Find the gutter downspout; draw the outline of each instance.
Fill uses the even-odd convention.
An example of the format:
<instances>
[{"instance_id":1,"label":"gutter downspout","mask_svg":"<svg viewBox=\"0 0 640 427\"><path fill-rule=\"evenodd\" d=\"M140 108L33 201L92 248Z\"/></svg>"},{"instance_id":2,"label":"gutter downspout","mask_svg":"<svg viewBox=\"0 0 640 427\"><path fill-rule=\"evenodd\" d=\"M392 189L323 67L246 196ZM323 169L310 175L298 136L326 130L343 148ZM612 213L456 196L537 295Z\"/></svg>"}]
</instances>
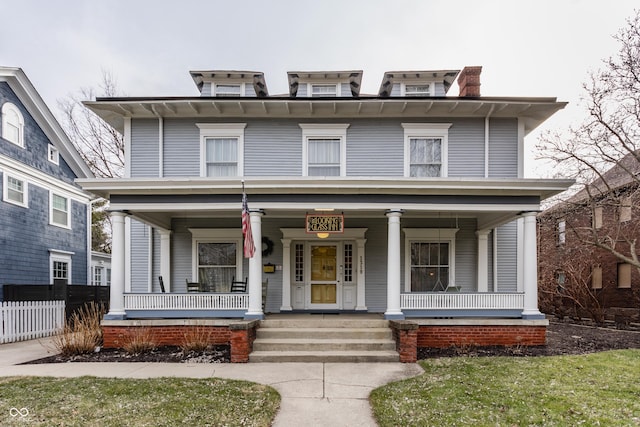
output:
<instances>
[{"instance_id":1,"label":"gutter downspout","mask_svg":"<svg viewBox=\"0 0 640 427\"><path fill-rule=\"evenodd\" d=\"M495 108L495 104L491 106L491 107L485 118L485 133L484 150L484 154L485 166L484 168L485 172L484 174L485 178L489 178L489 126L490 118Z\"/></svg>"}]
</instances>

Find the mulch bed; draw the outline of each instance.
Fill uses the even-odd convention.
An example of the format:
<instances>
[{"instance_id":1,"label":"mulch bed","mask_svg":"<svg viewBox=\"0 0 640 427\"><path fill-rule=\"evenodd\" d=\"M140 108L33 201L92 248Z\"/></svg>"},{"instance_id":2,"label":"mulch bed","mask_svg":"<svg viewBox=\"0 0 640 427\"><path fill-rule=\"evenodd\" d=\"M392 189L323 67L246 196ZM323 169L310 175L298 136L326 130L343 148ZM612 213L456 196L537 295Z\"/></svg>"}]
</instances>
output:
<instances>
[{"instance_id":1,"label":"mulch bed","mask_svg":"<svg viewBox=\"0 0 640 427\"><path fill-rule=\"evenodd\" d=\"M176 363L230 363L230 347L227 345L218 345L210 347L202 352L194 352L184 353L179 347L169 346L164 346L156 348L148 352L136 354L131 354L121 349L102 349L94 353L71 356L55 355L29 362L27 364L56 363L79 362L153 362Z\"/></svg>"},{"instance_id":2,"label":"mulch bed","mask_svg":"<svg viewBox=\"0 0 640 427\"><path fill-rule=\"evenodd\" d=\"M463 346L440 349L428 348L418 348L418 359L441 357L472 356L530 356L575 355L617 349L640 348L640 330L623 330L564 322L551 322L547 329L547 345L532 347L519 346L505 347L489 347ZM230 347L226 345L217 345L209 348L203 352L183 353L179 347L160 347L148 352L137 354L130 354L120 349L103 349L94 353L75 356L67 356L57 355L29 362L30 364L47 363L90 362L154 362L177 363L230 363Z\"/></svg>"},{"instance_id":3,"label":"mulch bed","mask_svg":"<svg viewBox=\"0 0 640 427\"><path fill-rule=\"evenodd\" d=\"M442 349L418 348L418 359L424 359L438 357L473 356L540 356L563 355L576 355L617 349L640 348L640 330L622 330L606 327L596 327L591 325L563 322L551 322L547 329L547 344L543 346L482 347L470 346L451 347Z\"/></svg>"}]
</instances>

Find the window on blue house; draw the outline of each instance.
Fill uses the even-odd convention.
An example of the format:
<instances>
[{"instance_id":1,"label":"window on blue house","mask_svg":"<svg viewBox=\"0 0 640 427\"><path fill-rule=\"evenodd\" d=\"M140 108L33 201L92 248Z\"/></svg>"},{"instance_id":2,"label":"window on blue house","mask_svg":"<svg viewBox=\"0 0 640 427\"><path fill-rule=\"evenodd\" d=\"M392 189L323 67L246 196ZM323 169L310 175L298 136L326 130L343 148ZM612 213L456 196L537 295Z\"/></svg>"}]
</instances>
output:
<instances>
[{"instance_id":1,"label":"window on blue house","mask_svg":"<svg viewBox=\"0 0 640 427\"><path fill-rule=\"evenodd\" d=\"M26 181L16 176L10 175L6 171L3 175L3 201L24 207L28 207L28 185Z\"/></svg>"},{"instance_id":2,"label":"window on blue house","mask_svg":"<svg viewBox=\"0 0 640 427\"><path fill-rule=\"evenodd\" d=\"M24 119L19 109L13 103L5 102L2 107L2 138L21 147L24 147Z\"/></svg>"},{"instance_id":3,"label":"window on blue house","mask_svg":"<svg viewBox=\"0 0 640 427\"><path fill-rule=\"evenodd\" d=\"M70 227L69 212L69 199L60 195L51 192L50 224L58 226L68 228Z\"/></svg>"}]
</instances>

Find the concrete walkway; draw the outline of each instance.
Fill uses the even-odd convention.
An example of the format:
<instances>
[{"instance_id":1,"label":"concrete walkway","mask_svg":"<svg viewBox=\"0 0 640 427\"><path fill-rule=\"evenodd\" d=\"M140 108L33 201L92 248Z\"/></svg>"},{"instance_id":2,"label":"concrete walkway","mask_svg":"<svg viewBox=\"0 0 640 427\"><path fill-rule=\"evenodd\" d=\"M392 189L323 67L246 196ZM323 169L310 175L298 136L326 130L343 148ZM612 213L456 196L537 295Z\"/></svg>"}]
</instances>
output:
<instances>
[{"instance_id":1,"label":"concrete walkway","mask_svg":"<svg viewBox=\"0 0 640 427\"><path fill-rule=\"evenodd\" d=\"M196 378L214 377L245 380L273 386L279 392L282 398L280 410L273 425L279 427L308 425L321 426L376 426L368 401L370 391L386 383L416 376L423 372L419 365L395 363L281 363L219 364L139 363L77 363L22 365L16 365L53 354L47 348L52 348L49 340L34 340L24 342L0 345L0 376L44 376L67 377L90 376L128 378L175 377Z\"/></svg>"}]
</instances>

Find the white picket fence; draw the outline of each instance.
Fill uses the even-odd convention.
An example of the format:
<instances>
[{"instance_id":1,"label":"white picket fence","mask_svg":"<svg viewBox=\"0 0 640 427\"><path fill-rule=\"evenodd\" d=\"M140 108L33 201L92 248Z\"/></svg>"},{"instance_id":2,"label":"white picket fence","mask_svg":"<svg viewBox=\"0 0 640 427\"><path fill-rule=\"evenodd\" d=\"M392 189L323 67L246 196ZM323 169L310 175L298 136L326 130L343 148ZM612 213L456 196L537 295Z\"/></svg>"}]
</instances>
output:
<instances>
[{"instance_id":1,"label":"white picket fence","mask_svg":"<svg viewBox=\"0 0 640 427\"><path fill-rule=\"evenodd\" d=\"M7 343L44 337L53 335L57 332L64 326L65 316L65 301L21 301L19 302L6 302L0 303L0 343Z\"/></svg>"}]
</instances>

